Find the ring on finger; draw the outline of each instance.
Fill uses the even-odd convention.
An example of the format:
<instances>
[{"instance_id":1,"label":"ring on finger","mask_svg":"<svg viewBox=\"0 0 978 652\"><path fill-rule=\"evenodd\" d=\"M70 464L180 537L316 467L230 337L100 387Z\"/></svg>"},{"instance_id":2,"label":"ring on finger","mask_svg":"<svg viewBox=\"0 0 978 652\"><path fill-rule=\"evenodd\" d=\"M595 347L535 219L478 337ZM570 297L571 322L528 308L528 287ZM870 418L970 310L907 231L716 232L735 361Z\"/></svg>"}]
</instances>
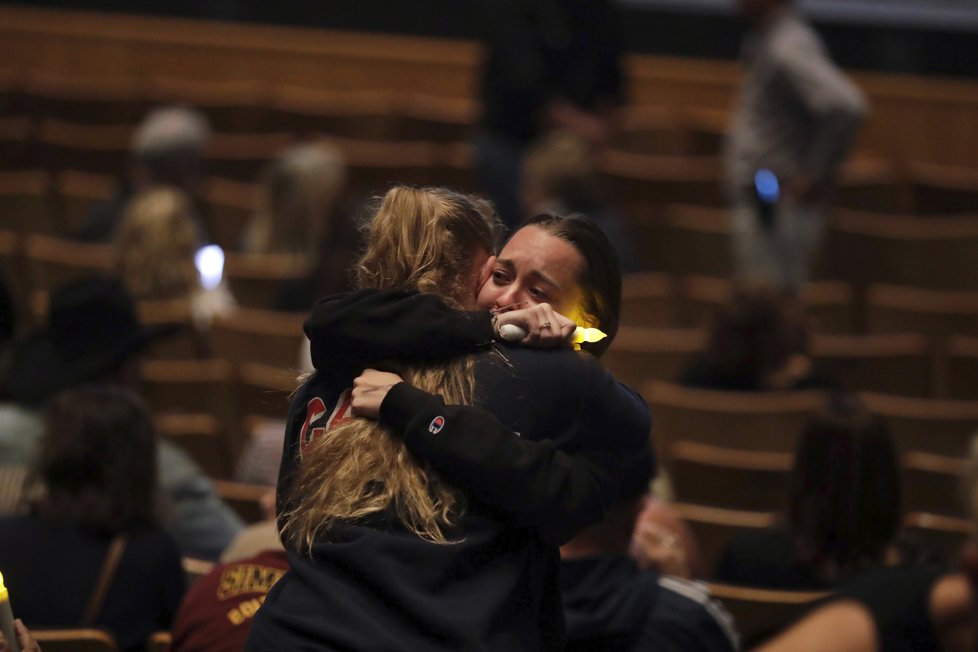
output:
<instances>
[{"instance_id":1,"label":"ring on finger","mask_svg":"<svg viewBox=\"0 0 978 652\"><path fill-rule=\"evenodd\" d=\"M541 329L548 329L552 326L550 321L543 322L540 326Z\"/></svg>"}]
</instances>

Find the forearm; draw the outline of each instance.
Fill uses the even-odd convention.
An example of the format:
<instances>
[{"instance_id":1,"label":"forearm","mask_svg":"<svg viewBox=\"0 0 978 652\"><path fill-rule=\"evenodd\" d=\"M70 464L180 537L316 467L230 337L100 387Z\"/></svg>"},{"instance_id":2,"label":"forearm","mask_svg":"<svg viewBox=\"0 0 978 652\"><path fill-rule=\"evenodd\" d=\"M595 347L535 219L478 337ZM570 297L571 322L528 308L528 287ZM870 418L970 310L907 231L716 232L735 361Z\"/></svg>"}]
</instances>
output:
<instances>
[{"instance_id":1,"label":"forearm","mask_svg":"<svg viewBox=\"0 0 978 652\"><path fill-rule=\"evenodd\" d=\"M489 345L492 340L492 326L487 312L462 312L451 308L436 296L404 291L361 290L355 293L326 297L315 304L304 326L311 343L311 354L314 368L323 369L352 360L362 364L387 358L396 358L408 361L447 357L476 351Z\"/></svg>"},{"instance_id":2,"label":"forearm","mask_svg":"<svg viewBox=\"0 0 978 652\"><path fill-rule=\"evenodd\" d=\"M445 405L442 399L402 383L392 388L381 407L380 419L399 435L414 454L428 462L444 477L464 490L473 498L511 517L516 525L534 529L546 541L558 545L565 542L582 529L601 520L617 491L616 457L608 451L587 449L570 454L559 449L553 442L525 440L502 424L492 414L475 407ZM440 427L435 417L443 418Z\"/></svg>"}]
</instances>

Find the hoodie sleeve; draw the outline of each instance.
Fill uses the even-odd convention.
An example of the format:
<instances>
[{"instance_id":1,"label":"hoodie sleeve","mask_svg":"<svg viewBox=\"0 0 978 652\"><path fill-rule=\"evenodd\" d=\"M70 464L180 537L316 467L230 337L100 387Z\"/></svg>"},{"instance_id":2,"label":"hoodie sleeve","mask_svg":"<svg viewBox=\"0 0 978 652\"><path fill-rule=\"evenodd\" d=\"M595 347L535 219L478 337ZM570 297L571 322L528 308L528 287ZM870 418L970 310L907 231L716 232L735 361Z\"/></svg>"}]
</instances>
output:
<instances>
[{"instance_id":1,"label":"hoodie sleeve","mask_svg":"<svg viewBox=\"0 0 978 652\"><path fill-rule=\"evenodd\" d=\"M451 308L435 295L393 290L362 290L354 293L329 296L317 301L303 327L311 343L311 356L314 367L319 370L391 358L410 361L444 358L477 351L490 345L492 341L492 328L488 312L464 312Z\"/></svg>"}]
</instances>

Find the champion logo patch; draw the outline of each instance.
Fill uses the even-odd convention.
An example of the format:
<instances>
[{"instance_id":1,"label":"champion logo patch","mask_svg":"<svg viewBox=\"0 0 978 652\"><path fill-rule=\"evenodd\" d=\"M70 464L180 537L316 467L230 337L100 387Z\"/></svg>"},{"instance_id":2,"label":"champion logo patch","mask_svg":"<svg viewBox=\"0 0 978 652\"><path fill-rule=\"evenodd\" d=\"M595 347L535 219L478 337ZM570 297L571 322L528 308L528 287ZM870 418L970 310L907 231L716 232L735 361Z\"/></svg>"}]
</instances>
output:
<instances>
[{"instance_id":1,"label":"champion logo patch","mask_svg":"<svg viewBox=\"0 0 978 652\"><path fill-rule=\"evenodd\" d=\"M445 424L445 419L441 416L436 416L430 423L428 427L428 431L433 434L438 434L443 428Z\"/></svg>"}]
</instances>

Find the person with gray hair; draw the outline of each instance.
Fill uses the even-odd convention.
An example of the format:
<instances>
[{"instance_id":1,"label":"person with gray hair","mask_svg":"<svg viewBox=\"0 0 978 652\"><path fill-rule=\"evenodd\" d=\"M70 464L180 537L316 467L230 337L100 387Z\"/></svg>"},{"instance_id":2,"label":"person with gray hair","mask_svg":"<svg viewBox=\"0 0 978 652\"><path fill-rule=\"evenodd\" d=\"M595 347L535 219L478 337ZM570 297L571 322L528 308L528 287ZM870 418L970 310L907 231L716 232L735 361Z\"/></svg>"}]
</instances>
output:
<instances>
[{"instance_id":1,"label":"person with gray hair","mask_svg":"<svg viewBox=\"0 0 978 652\"><path fill-rule=\"evenodd\" d=\"M211 134L211 128L203 113L193 107L170 105L156 108L149 112L137 127L130 141L130 169L113 198L94 206L75 235L77 239L93 242L110 242L128 201L141 190L157 186L171 186L183 191L193 200L204 176L201 158ZM203 236L204 230L198 217L198 228Z\"/></svg>"}]
</instances>

